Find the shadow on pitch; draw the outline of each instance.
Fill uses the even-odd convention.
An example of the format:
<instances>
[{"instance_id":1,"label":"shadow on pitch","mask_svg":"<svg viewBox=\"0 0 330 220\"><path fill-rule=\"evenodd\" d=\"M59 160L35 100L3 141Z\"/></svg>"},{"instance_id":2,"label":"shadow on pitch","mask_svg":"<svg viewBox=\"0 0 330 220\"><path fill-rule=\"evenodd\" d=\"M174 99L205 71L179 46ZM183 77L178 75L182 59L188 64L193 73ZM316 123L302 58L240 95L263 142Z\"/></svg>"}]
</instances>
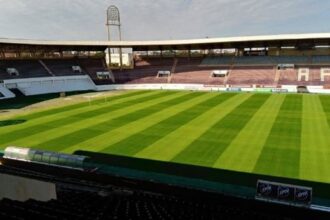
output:
<instances>
[{"instance_id":1,"label":"shadow on pitch","mask_svg":"<svg viewBox=\"0 0 330 220\"><path fill-rule=\"evenodd\" d=\"M3 127L13 125L21 124L27 121L23 119L21 120L6 120L0 121L0 127Z\"/></svg>"}]
</instances>

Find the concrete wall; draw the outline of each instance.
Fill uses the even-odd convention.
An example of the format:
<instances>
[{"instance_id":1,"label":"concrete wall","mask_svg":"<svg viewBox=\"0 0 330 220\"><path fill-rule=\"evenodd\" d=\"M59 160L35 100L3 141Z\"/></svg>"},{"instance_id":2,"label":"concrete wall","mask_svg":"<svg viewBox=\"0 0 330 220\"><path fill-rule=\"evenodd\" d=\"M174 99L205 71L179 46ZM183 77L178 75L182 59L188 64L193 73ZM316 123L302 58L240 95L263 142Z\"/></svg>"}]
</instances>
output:
<instances>
[{"instance_id":1,"label":"concrete wall","mask_svg":"<svg viewBox=\"0 0 330 220\"><path fill-rule=\"evenodd\" d=\"M36 180L12 175L4 174L0 174L0 200L4 198L21 201L25 201L29 199L34 199L40 201L48 201L52 199L57 199L56 190L56 185L53 183Z\"/></svg>"}]
</instances>

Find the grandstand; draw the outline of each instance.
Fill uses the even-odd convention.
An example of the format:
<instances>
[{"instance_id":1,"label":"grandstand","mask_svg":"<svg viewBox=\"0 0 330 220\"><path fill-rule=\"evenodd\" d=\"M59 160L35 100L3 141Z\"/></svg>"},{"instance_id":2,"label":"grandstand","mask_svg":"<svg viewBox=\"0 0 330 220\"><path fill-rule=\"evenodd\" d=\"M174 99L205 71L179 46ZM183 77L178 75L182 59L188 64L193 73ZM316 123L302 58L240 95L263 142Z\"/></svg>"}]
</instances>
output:
<instances>
[{"instance_id":1,"label":"grandstand","mask_svg":"<svg viewBox=\"0 0 330 220\"><path fill-rule=\"evenodd\" d=\"M134 69L112 70L114 79L103 79L98 77L98 72L107 72L104 59L99 58L61 59L35 60L5 60L1 61L1 80L28 78L70 76L88 75L93 79L96 84L119 84L168 83L177 84L191 83L207 85L238 86L242 85L251 87L254 85L266 86L297 85L322 85L329 84L328 75L324 72L328 71L330 65L323 61L330 58L330 56L303 57L231 57L220 57L208 57L189 60L188 58L141 58L138 60L134 60L135 65ZM228 77L221 78L212 76L211 72L218 69L229 71ZM158 77L158 71L168 71L172 73L165 77ZM280 69L279 64L292 64L292 67L287 69ZM302 68L308 72L303 77L299 77L298 73Z\"/></svg>"},{"instance_id":2,"label":"grandstand","mask_svg":"<svg viewBox=\"0 0 330 220\"><path fill-rule=\"evenodd\" d=\"M13 185L17 176L19 182L22 175L29 181L37 180L49 184L56 184L56 197L46 201L41 201L32 196L24 201L20 201L8 198L0 199L0 217L8 219L44 218L49 219L188 219L230 219L234 218L245 219L297 219L301 218L326 219L328 213L297 207L289 207L282 205L273 205L259 201L247 200L217 193L186 188L155 182L116 176L99 171L93 171L85 172L67 167L54 166L54 167L14 160L7 157L1 159L0 175L11 175ZM39 189L29 189L35 191Z\"/></svg>"},{"instance_id":3,"label":"grandstand","mask_svg":"<svg viewBox=\"0 0 330 220\"><path fill-rule=\"evenodd\" d=\"M115 42L103 42L37 41L4 39L0 39L0 45L2 52L0 66L0 80L4 80L3 86L10 89L16 80L26 78L89 76L93 80L97 91L100 84L100 90L113 89L118 85L163 84L166 88L177 87L175 85L194 84L206 87L219 87L228 88L232 87L253 88L280 88L287 89L287 86L309 86L313 89L321 89L325 93L330 81L328 72L330 68L330 55L327 47L330 36L326 34L301 34L295 35L257 36L245 37L171 41L132 42L127 41ZM134 56L128 55L133 59L127 61L131 64L120 68L111 64L109 69L106 62L105 49L109 47L131 48ZM228 71L226 75L222 77L214 76L213 71ZM8 85L5 80L14 80ZM51 50L45 54L41 52L49 49ZM54 89L48 92L60 91Z\"/></svg>"}]
</instances>

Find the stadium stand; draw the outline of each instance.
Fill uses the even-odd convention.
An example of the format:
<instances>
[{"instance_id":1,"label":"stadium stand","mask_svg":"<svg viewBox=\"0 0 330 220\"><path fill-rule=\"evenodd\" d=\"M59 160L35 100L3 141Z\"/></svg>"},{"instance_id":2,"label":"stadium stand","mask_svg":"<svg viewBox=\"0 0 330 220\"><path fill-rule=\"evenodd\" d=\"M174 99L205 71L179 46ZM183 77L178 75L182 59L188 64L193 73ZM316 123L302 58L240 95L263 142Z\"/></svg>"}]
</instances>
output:
<instances>
[{"instance_id":1,"label":"stadium stand","mask_svg":"<svg viewBox=\"0 0 330 220\"><path fill-rule=\"evenodd\" d=\"M309 82L313 85L318 85L322 84L321 79L320 70L321 72L321 67L317 66L314 66L309 68Z\"/></svg>"},{"instance_id":2,"label":"stadium stand","mask_svg":"<svg viewBox=\"0 0 330 220\"><path fill-rule=\"evenodd\" d=\"M171 71L172 68L174 63L174 59L172 58L162 58L164 59L157 58L143 59L139 58L134 62L135 64L135 68L131 70L127 70L119 71L120 70L113 71L116 83L124 83L122 84L129 83L168 83L167 78L162 78L157 77L158 70L159 71Z\"/></svg>"},{"instance_id":3,"label":"stadium stand","mask_svg":"<svg viewBox=\"0 0 330 220\"><path fill-rule=\"evenodd\" d=\"M5 67L4 66L2 62L0 62L0 79L5 79L10 77L10 76L7 72Z\"/></svg>"},{"instance_id":4,"label":"stadium stand","mask_svg":"<svg viewBox=\"0 0 330 220\"><path fill-rule=\"evenodd\" d=\"M278 57L273 57L276 63L279 64L312 64L312 58L308 56L276 56Z\"/></svg>"},{"instance_id":5,"label":"stadium stand","mask_svg":"<svg viewBox=\"0 0 330 220\"><path fill-rule=\"evenodd\" d=\"M140 58L135 61L135 68L132 70L114 71L114 75L117 83L194 83L217 84L223 84L224 80L219 78L215 79L210 76L213 69L212 67L200 67L201 58L194 58L190 59L186 58L161 58L154 58L144 59ZM168 77L157 77L159 71L170 71L171 75Z\"/></svg>"},{"instance_id":6,"label":"stadium stand","mask_svg":"<svg viewBox=\"0 0 330 220\"><path fill-rule=\"evenodd\" d=\"M325 83L321 81L321 70L322 66L314 65L312 66L297 66L296 68L298 80L296 82L295 78L292 83L294 83L298 85L314 85L312 86L322 85ZM302 74L298 72L302 70L308 71L306 72L309 74L304 74L300 77L298 76Z\"/></svg>"},{"instance_id":7,"label":"stadium stand","mask_svg":"<svg viewBox=\"0 0 330 220\"><path fill-rule=\"evenodd\" d=\"M48 59L46 60L42 60L42 61L49 69L53 74L57 76L76 75L86 74L87 73L83 70L79 71L74 71L72 67L75 66L80 66L80 65L77 59Z\"/></svg>"},{"instance_id":8,"label":"stadium stand","mask_svg":"<svg viewBox=\"0 0 330 220\"><path fill-rule=\"evenodd\" d=\"M237 56L239 57L231 56L220 56L216 57L207 57L202 61L202 65L215 65L213 66L220 65L266 65L287 64L319 64L326 63L330 60L330 56Z\"/></svg>"},{"instance_id":9,"label":"stadium stand","mask_svg":"<svg viewBox=\"0 0 330 220\"><path fill-rule=\"evenodd\" d=\"M271 219L324 219L328 217L327 213L303 208L293 207L228 196L216 193L172 186L159 183L106 175L95 172L85 172L63 168L32 164L19 161L2 161L4 165L0 165L0 172L8 174L47 181L56 183L57 199L53 199L47 202L38 201L31 199L24 201L16 201L5 198L0 201L0 216L6 219L84 219Z\"/></svg>"},{"instance_id":10,"label":"stadium stand","mask_svg":"<svg viewBox=\"0 0 330 220\"><path fill-rule=\"evenodd\" d=\"M202 60L201 64L204 65L218 66L219 65L229 65L233 64L234 57L230 56L223 56L221 57L207 57Z\"/></svg>"},{"instance_id":11,"label":"stadium stand","mask_svg":"<svg viewBox=\"0 0 330 220\"><path fill-rule=\"evenodd\" d=\"M204 67L200 66L201 59L195 58L190 61L187 59L181 59L179 60L174 72L173 71L172 76L171 83L193 83L214 84L224 84L224 78L226 77L212 77L211 73L215 69L212 67ZM228 69L228 67L224 67L222 68Z\"/></svg>"},{"instance_id":12,"label":"stadium stand","mask_svg":"<svg viewBox=\"0 0 330 220\"><path fill-rule=\"evenodd\" d=\"M310 64L314 65L321 64L329 64L330 60L330 56L322 55L324 56L304 56L300 55L302 56L237 56L239 57L231 56L213 56L204 58L201 64L204 65L232 65L230 64L237 65L265 65L288 64Z\"/></svg>"},{"instance_id":13,"label":"stadium stand","mask_svg":"<svg viewBox=\"0 0 330 220\"><path fill-rule=\"evenodd\" d=\"M0 79L13 79L43 77L56 76L70 76L89 75L96 85L110 84L136 84L155 83L198 84L224 86L239 86L243 85L251 87L254 85L258 86L299 85L319 85L321 86L330 83L326 72L322 78L322 69L329 67L330 56L322 56L242 56L238 57L232 56L221 56L195 57L187 58L189 57L136 57L134 61L134 68L120 70L118 69L108 70L104 58L90 57L92 58L73 58L33 60L5 60L0 62ZM211 73L215 70L228 70L228 76L220 77L216 77ZM281 65L292 65L292 68L285 68L275 69ZM310 72L306 75L298 72L304 69ZM14 74L8 74L9 68ZM166 76L158 72L167 72Z\"/></svg>"},{"instance_id":14,"label":"stadium stand","mask_svg":"<svg viewBox=\"0 0 330 220\"><path fill-rule=\"evenodd\" d=\"M203 58L149 58L139 57L135 62L135 68L131 70L113 71L117 84L128 83L193 83L211 85L250 85L248 86L257 85L267 86L278 85L324 85L321 81L320 72L322 67L330 57L324 56L269 56L248 56L244 57L224 56L215 57L214 56ZM229 77L212 77L212 72L216 69L225 70L229 70ZM311 70L308 79L303 76L301 81L297 75L300 68L307 68ZM286 64L294 65L294 68L290 70L276 70L277 65ZM170 77L157 77L159 71L171 71Z\"/></svg>"},{"instance_id":15,"label":"stadium stand","mask_svg":"<svg viewBox=\"0 0 330 220\"><path fill-rule=\"evenodd\" d=\"M253 85L269 86L286 85L324 85L327 81L327 75L325 82L321 82L321 70L330 58L329 56L244 56L240 57L228 56L211 56L203 58L150 58L140 58L135 61L135 69L131 70L117 71L115 73L116 83L193 83L211 85ZM212 71L216 69L229 70L229 77L212 77ZM167 79L157 77L158 71L171 71L171 76ZM303 68L310 70L308 77L305 75L298 77L298 71ZM293 69L282 69L276 70L277 65L287 65L293 65Z\"/></svg>"},{"instance_id":16,"label":"stadium stand","mask_svg":"<svg viewBox=\"0 0 330 220\"><path fill-rule=\"evenodd\" d=\"M99 71L103 71L107 70L103 59L88 58L80 59L69 59L55 59L33 60L4 60L0 62L0 79L25 78L43 77L56 76L61 76L84 75L89 74L93 79L97 79L96 72ZM18 75L16 76L10 75L6 69L11 68L18 70ZM73 68L77 66L79 68Z\"/></svg>"},{"instance_id":17,"label":"stadium stand","mask_svg":"<svg viewBox=\"0 0 330 220\"><path fill-rule=\"evenodd\" d=\"M317 64L329 64L330 62L330 56L312 56L312 63Z\"/></svg>"},{"instance_id":18,"label":"stadium stand","mask_svg":"<svg viewBox=\"0 0 330 220\"><path fill-rule=\"evenodd\" d=\"M41 41L35 40L9 39L1 39L0 80L28 78L89 75L96 85L102 85L103 89L112 89L117 88L115 84L123 84L122 88L130 84L133 89L138 84L170 84L195 84L208 87L237 87L243 84L251 88L275 86L322 86L329 85L328 71L323 69L329 67L330 61L329 49L330 33L322 34L302 34L240 37L236 38L224 38L206 39L141 42L142 41L124 41L118 42L114 45L102 42ZM121 68L114 58L109 71L106 61L106 52L109 45L112 49L118 47L132 49L132 53L125 54L125 64ZM228 71L228 75L221 77L214 77L213 71ZM293 65L292 70L274 69L280 65ZM310 73L302 74L300 68L308 68ZM115 58L119 58L119 54L113 54Z\"/></svg>"},{"instance_id":19,"label":"stadium stand","mask_svg":"<svg viewBox=\"0 0 330 220\"><path fill-rule=\"evenodd\" d=\"M276 70L273 66L266 66L262 67L234 67L230 72L229 77L227 82L228 84L239 85L250 85L254 84L269 85L274 85L274 82Z\"/></svg>"},{"instance_id":20,"label":"stadium stand","mask_svg":"<svg viewBox=\"0 0 330 220\"><path fill-rule=\"evenodd\" d=\"M104 59L88 58L86 59L81 59L77 60L78 65L79 65L92 77L90 78L96 79L97 77L96 73L99 71L103 71L107 70L106 64Z\"/></svg>"},{"instance_id":21,"label":"stadium stand","mask_svg":"<svg viewBox=\"0 0 330 220\"><path fill-rule=\"evenodd\" d=\"M5 61L1 61L0 64L0 79L6 79L21 78L25 78L44 77L51 76L42 66L39 62L38 60L7 60ZM12 68L16 69L18 73L17 75L11 74L7 72L8 68Z\"/></svg>"},{"instance_id":22,"label":"stadium stand","mask_svg":"<svg viewBox=\"0 0 330 220\"><path fill-rule=\"evenodd\" d=\"M286 84L293 85L298 83L298 78L296 69L286 69L282 70L278 70L280 71L280 75L279 84Z\"/></svg>"},{"instance_id":23,"label":"stadium stand","mask_svg":"<svg viewBox=\"0 0 330 220\"><path fill-rule=\"evenodd\" d=\"M269 56L243 56L241 57L234 57L234 65L257 65L255 64L262 65L269 65L273 64L274 65L276 61L275 61L273 57Z\"/></svg>"},{"instance_id":24,"label":"stadium stand","mask_svg":"<svg viewBox=\"0 0 330 220\"><path fill-rule=\"evenodd\" d=\"M140 68L133 70L113 71L116 83L120 84L133 83L137 84L138 83L167 83L167 79L162 77L157 77L157 74L159 70L166 71L170 71L171 66L166 66L168 67L160 67L154 68L156 67L148 68Z\"/></svg>"}]
</instances>

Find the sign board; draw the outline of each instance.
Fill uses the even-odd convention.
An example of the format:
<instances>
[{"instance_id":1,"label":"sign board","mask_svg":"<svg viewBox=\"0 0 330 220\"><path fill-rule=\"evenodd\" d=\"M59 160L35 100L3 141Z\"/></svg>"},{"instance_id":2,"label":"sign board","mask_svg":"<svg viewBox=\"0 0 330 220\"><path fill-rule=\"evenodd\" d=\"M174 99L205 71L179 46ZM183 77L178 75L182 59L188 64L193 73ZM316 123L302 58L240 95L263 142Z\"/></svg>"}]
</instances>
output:
<instances>
[{"instance_id":1,"label":"sign board","mask_svg":"<svg viewBox=\"0 0 330 220\"><path fill-rule=\"evenodd\" d=\"M288 90L286 89L279 88L276 88L272 89L272 92L275 93L288 93Z\"/></svg>"},{"instance_id":2,"label":"sign board","mask_svg":"<svg viewBox=\"0 0 330 220\"><path fill-rule=\"evenodd\" d=\"M293 64L278 64L278 68L281 69L291 69L295 68L295 65Z\"/></svg>"},{"instance_id":3,"label":"sign board","mask_svg":"<svg viewBox=\"0 0 330 220\"><path fill-rule=\"evenodd\" d=\"M270 88L255 88L254 90L255 92L266 93L271 93L272 91L272 89Z\"/></svg>"},{"instance_id":4,"label":"sign board","mask_svg":"<svg viewBox=\"0 0 330 220\"><path fill-rule=\"evenodd\" d=\"M226 89L228 90L226 91L233 92L239 92L243 90L240 88L231 87Z\"/></svg>"},{"instance_id":5,"label":"sign board","mask_svg":"<svg viewBox=\"0 0 330 220\"><path fill-rule=\"evenodd\" d=\"M287 184L278 183L274 182L259 180L258 179L257 186L256 199L260 199L270 201L283 203L293 205L304 206L308 206L311 204L312 198L312 188Z\"/></svg>"}]
</instances>

